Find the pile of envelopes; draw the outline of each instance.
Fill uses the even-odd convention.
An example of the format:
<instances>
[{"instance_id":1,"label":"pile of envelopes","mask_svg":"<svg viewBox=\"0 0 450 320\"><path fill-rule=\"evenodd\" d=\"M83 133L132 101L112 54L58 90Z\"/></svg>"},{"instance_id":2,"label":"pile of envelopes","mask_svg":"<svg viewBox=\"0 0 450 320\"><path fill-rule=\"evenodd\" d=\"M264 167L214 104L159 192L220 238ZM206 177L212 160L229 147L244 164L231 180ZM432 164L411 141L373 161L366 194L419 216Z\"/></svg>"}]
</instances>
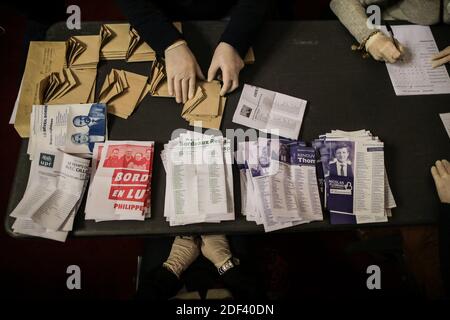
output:
<instances>
[{"instance_id":1,"label":"pile of envelopes","mask_svg":"<svg viewBox=\"0 0 450 320\"><path fill-rule=\"evenodd\" d=\"M17 103L17 109L14 124L17 131L21 137L29 137L29 124L32 105L51 104L90 103L94 102L95 82L97 70L97 64L99 60L100 40L99 36L75 36L66 41L34 41L30 42L27 59Z\"/></svg>"},{"instance_id":2,"label":"pile of envelopes","mask_svg":"<svg viewBox=\"0 0 450 320\"><path fill-rule=\"evenodd\" d=\"M47 76L39 82L39 101L43 104L65 104L74 102L85 103L91 102L94 100L95 88L95 77L96 73L91 70L73 70L69 68L65 68L60 72L54 72ZM87 85L80 85L84 83Z\"/></svg>"},{"instance_id":3,"label":"pile of envelopes","mask_svg":"<svg viewBox=\"0 0 450 320\"><path fill-rule=\"evenodd\" d=\"M136 107L140 102L147 84L148 77L122 70L112 69L105 79L100 91L99 98L99 103L104 103L108 105L108 112L122 118L127 119L133 112Z\"/></svg>"},{"instance_id":4,"label":"pile of envelopes","mask_svg":"<svg viewBox=\"0 0 450 320\"><path fill-rule=\"evenodd\" d=\"M131 27L129 23L123 23L119 24L102 24L100 31L101 45L100 58L103 60L121 60L125 59L127 62L131 62L154 61L156 58L156 53L147 43L143 41L135 29ZM181 23L177 22L173 24L181 33Z\"/></svg>"},{"instance_id":5,"label":"pile of envelopes","mask_svg":"<svg viewBox=\"0 0 450 320\"><path fill-rule=\"evenodd\" d=\"M226 98L221 96L220 95L221 86L219 81L214 80L210 82L199 82L194 97L186 102L183 107L181 115L184 119L188 121L191 126L200 126L205 128L218 129L219 130L226 102Z\"/></svg>"},{"instance_id":6,"label":"pile of envelopes","mask_svg":"<svg viewBox=\"0 0 450 320\"><path fill-rule=\"evenodd\" d=\"M165 68L164 64L155 59L152 65L149 77L143 92L138 102L138 105L142 101L147 94L156 97L174 97L169 94L168 89L166 78Z\"/></svg>"},{"instance_id":7,"label":"pile of envelopes","mask_svg":"<svg viewBox=\"0 0 450 320\"><path fill-rule=\"evenodd\" d=\"M201 126L205 128L218 129L219 130L225 106L226 98L220 96L220 92L221 86L219 81L214 80L210 82L203 81L197 82L197 88L194 97L185 103L182 110L181 115L184 119L188 121L191 126ZM154 97L174 97L169 94L164 64L156 60L154 60L148 81L137 103L138 105L146 95L149 94ZM106 101L99 101L106 103Z\"/></svg>"},{"instance_id":8,"label":"pile of envelopes","mask_svg":"<svg viewBox=\"0 0 450 320\"><path fill-rule=\"evenodd\" d=\"M65 66L74 69L96 69L99 61L100 39L99 35L90 35L86 36L73 36L66 41L66 62Z\"/></svg>"}]
</instances>

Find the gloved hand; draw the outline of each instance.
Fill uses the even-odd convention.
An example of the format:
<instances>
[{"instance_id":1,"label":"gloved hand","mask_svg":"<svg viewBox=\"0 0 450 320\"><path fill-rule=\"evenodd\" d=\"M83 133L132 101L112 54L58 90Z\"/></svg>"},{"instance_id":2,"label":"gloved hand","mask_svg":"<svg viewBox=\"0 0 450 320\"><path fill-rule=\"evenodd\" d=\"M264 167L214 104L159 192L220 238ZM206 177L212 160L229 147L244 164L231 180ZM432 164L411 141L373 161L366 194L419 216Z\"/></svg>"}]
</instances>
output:
<instances>
[{"instance_id":1,"label":"gloved hand","mask_svg":"<svg viewBox=\"0 0 450 320\"><path fill-rule=\"evenodd\" d=\"M221 76L223 83L220 93L223 97L226 93L231 92L236 89L239 85L239 73L244 66L244 62L234 47L224 42L220 42L215 51L208 72L208 81L212 81L215 77L219 68L222 74Z\"/></svg>"},{"instance_id":2,"label":"gloved hand","mask_svg":"<svg viewBox=\"0 0 450 320\"><path fill-rule=\"evenodd\" d=\"M437 54L432 57L432 61L431 61L433 69L434 68L435 68L442 65L446 63L450 63L450 46L448 46L448 47L441 51Z\"/></svg>"},{"instance_id":3,"label":"gloved hand","mask_svg":"<svg viewBox=\"0 0 450 320\"><path fill-rule=\"evenodd\" d=\"M431 171L436 187L441 203L450 203L450 163L446 160L439 161L439 160L435 162L435 166L432 166Z\"/></svg>"},{"instance_id":4,"label":"gloved hand","mask_svg":"<svg viewBox=\"0 0 450 320\"><path fill-rule=\"evenodd\" d=\"M198 244L195 237L176 237L172 245L171 251L169 256L167 260L163 264L164 267L169 270L173 273L179 278L183 271L184 271L195 261L198 256L200 252Z\"/></svg>"},{"instance_id":5,"label":"gloved hand","mask_svg":"<svg viewBox=\"0 0 450 320\"><path fill-rule=\"evenodd\" d=\"M216 266L216 268L219 268L227 261L232 258L232 256L227 238L223 235L201 235L202 240L201 249L202 254Z\"/></svg>"},{"instance_id":6,"label":"gloved hand","mask_svg":"<svg viewBox=\"0 0 450 320\"><path fill-rule=\"evenodd\" d=\"M392 41L392 39L381 32L379 32L374 35L366 42L365 46L367 52L369 52L374 59L380 61L385 61L390 63L394 63L404 54L405 50L401 44L397 42L398 46L400 50L398 50Z\"/></svg>"},{"instance_id":7,"label":"gloved hand","mask_svg":"<svg viewBox=\"0 0 450 320\"><path fill-rule=\"evenodd\" d=\"M187 45L185 41L181 40L176 42L165 50L165 59L169 94L176 97L177 103L185 102L194 96L196 87L196 76L203 80L206 79L205 78L197 62L195 57Z\"/></svg>"}]
</instances>

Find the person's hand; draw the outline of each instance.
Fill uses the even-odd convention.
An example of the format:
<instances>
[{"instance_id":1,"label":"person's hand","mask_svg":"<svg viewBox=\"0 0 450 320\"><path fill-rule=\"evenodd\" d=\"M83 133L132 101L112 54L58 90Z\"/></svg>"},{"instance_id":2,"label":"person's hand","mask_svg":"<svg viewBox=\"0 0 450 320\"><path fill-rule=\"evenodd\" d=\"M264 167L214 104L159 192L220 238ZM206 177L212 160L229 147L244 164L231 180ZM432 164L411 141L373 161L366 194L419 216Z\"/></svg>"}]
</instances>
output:
<instances>
[{"instance_id":1,"label":"person's hand","mask_svg":"<svg viewBox=\"0 0 450 320\"><path fill-rule=\"evenodd\" d=\"M232 257L227 238L223 235L201 235L202 240L201 249L202 254L216 266L216 268L219 268Z\"/></svg>"},{"instance_id":2,"label":"person's hand","mask_svg":"<svg viewBox=\"0 0 450 320\"><path fill-rule=\"evenodd\" d=\"M450 63L450 46L448 46L448 47L438 53L432 57L431 64L432 62L432 68L435 68L445 64L446 63Z\"/></svg>"},{"instance_id":3,"label":"person's hand","mask_svg":"<svg viewBox=\"0 0 450 320\"><path fill-rule=\"evenodd\" d=\"M431 171L436 187L441 203L450 203L450 163L446 160L439 161L439 160L435 162L435 166L432 166Z\"/></svg>"},{"instance_id":4,"label":"person's hand","mask_svg":"<svg viewBox=\"0 0 450 320\"><path fill-rule=\"evenodd\" d=\"M196 76L203 80L205 78L197 62L195 57L187 45L185 41L178 41L165 50L165 59L167 76L168 90L170 95L176 97L177 103L185 102L194 96L196 88Z\"/></svg>"},{"instance_id":5,"label":"person's hand","mask_svg":"<svg viewBox=\"0 0 450 320\"><path fill-rule=\"evenodd\" d=\"M385 61L390 63L394 63L401 58L405 51L404 47L399 43L397 41L398 50L392 41L392 39L381 32L379 32L374 35L367 41L365 45L367 52L369 52L374 59L380 61Z\"/></svg>"},{"instance_id":6,"label":"person's hand","mask_svg":"<svg viewBox=\"0 0 450 320\"><path fill-rule=\"evenodd\" d=\"M239 85L239 73L244 66L244 62L234 47L224 42L220 42L215 51L208 72L208 81L212 81L215 77L219 69L221 69L221 74L223 84L220 93L223 97L226 93L234 91Z\"/></svg>"}]
</instances>

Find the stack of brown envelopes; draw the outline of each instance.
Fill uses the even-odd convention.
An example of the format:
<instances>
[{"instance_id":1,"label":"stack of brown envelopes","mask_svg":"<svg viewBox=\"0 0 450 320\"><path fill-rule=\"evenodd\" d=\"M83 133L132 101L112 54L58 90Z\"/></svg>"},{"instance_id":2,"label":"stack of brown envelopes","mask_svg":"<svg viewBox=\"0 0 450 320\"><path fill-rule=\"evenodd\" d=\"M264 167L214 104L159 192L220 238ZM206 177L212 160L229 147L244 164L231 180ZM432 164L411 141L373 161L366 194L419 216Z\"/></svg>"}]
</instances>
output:
<instances>
[{"instance_id":1,"label":"stack of brown envelopes","mask_svg":"<svg viewBox=\"0 0 450 320\"><path fill-rule=\"evenodd\" d=\"M46 104L94 103L95 81L99 56L99 36L78 36L65 41L54 41L30 42L26 64L21 86L17 101L17 109L14 124L17 131L21 137L29 137L30 117L32 105Z\"/></svg>"},{"instance_id":2,"label":"stack of brown envelopes","mask_svg":"<svg viewBox=\"0 0 450 320\"><path fill-rule=\"evenodd\" d=\"M104 82L99 95L99 102L104 103L108 105L108 112L122 118L126 119L131 115L138 104L140 103L143 92L147 84L148 77L122 70L112 69L110 73L107 76Z\"/></svg>"},{"instance_id":3,"label":"stack of brown envelopes","mask_svg":"<svg viewBox=\"0 0 450 320\"><path fill-rule=\"evenodd\" d=\"M102 24L100 31L101 45L100 58L103 60L126 60L127 62L131 62L154 61L156 58L156 52L139 36L138 32L127 23L123 23L121 24ZM181 23L177 22L173 24L181 33Z\"/></svg>"},{"instance_id":4,"label":"stack of brown envelopes","mask_svg":"<svg viewBox=\"0 0 450 320\"><path fill-rule=\"evenodd\" d=\"M88 103L94 101L95 87L95 78L96 74L95 70L85 69L87 70L73 70L69 68L65 68L60 72L54 72L42 79L39 84L39 100L41 104L67 104Z\"/></svg>"},{"instance_id":5,"label":"stack of brown envelopes","mask_svg":"<svg viewBox=\"0 0 450 320\"><path fill-rule=\"evenodd\" d=\"M100 41L100 37L97 35L90 35L88 36L74 36L66 41L66 57L65 66L74 69L96 69L99 61Z\"/></svg>"},{"instance_id":6,"label":"stack of brown envelopes","mask_svg":"<svg viewBox=\"0 0 450 320\"><path fill-rule=\"evenodd\" d=\"M201 82L199 83L194 97L185 103L182 110L181 115L184 119L188 121L191 126L200 126L205 128L218 129L219 130L226 102L226 98L220 96L220 92L221 86L219 81L214 80L210 82Z\"/></svg>"},{"instance_id":7,"label":"stack of brown envelopes","mask_svg":"<svg viewBox=\"0 0 450 320\"><path fill-rule=\"evenodd\" d=\"M142 101L147 94L156 97L169 97L173 98L173 96L169 95L164 64L156 60L153 63L148 80L148 82L145 87L140 98L138 104Z\"/></svg>"}]
</instances>

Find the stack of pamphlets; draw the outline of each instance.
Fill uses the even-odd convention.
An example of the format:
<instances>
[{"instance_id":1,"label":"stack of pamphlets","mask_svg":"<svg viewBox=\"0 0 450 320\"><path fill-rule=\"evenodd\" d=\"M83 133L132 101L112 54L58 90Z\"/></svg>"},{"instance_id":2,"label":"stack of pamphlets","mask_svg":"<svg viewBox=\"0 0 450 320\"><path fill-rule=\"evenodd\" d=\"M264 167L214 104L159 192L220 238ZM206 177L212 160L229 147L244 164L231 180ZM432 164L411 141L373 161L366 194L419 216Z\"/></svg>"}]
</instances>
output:
<instances>
[{"instance_id":1,"label":"stack of pamphlets","mask_svg":"<svg viewBox=\"0 0 450 320\"><path fill-rule=\"evenodd\" d=\"M234 211L232 160L230 141L221 136L205 135L197 132L187 131L165 145L161 155L166 173L166 186L164 215L171 226L207 222L219 222L227 220L234 220L235 216Z\"/></svg>"},{"instance_id":2,"label":"stack of pamphlets","mask_svg":"<svg viewBox=\"0 0 450 320\"><path fill-rule=\"evenodd\" d=\"M154 146L154 141L109 141L103 144L96 144L93 155L92 162L92 176L89 188L85 210L85 219L90 220L95 220L95 222L117 220L143 220L147 217L150 217L151 197L151 182L153 162Z\"/></svg>"},{"instance_id":3,"label":"stack of pamphlets","mask_svg":"<svg viewBox=\"0 0 450 320\"><path fill-rule=\"evenodd\" d=\"M66 240L68 232L72 230L74 219L79 207L89 176L89 160L67 154L56 149L52 150L37 149L31 167L27 186L23 197L10 216L17 218L11 228L17 233L41 237L63 242Z\"/></svg>"},{"instance_id":4,"label":"stack of pamphlets","mask_svg":"<svg viewBox=\"0 0 450 320\"><path fill-rule=\"evenodd\" d=\"M314 148L306 146L304 142L285 139L270 139L261 137L256 141L239 142L236 154L236 161L240 170L241 192L241 209L248 221L254 221L258 224L263 224L266 232L277 230L308 222L323 220L322 210L316 174L316 161Z\"/></svg>"},{"instance_id":5,"label":"stack of pamphlets","mask_svg":"<svg viewBox=\"0 0 450 320\"><path fill-rule=\"evenodd\" d=\"M372 135L370 131L364 130L349 132L338 130L333 130L313 142L315 148L320 159L319 178L322 189L323 202L330 212L330 219L332 224L355 224L381 222L386 222L391 214L391 209L397 207L389 185L384 162L384 145L378 137Z\"/></svg>"},{"instance_id":6,"label":"stack of pamphlets","mask_svg":"<svg viewBox=\"0 0 450 320\"><path fill-rule=\"evenodd\" d=\"M91 157L95 142L105 142L107 137L106 112L106 106L103 104L69 104L67 105L34 105L32 109L30 125L30 137L27 151L32 160L36 149L57 150L83 157Z\"/></svg>"}]
</instances>

